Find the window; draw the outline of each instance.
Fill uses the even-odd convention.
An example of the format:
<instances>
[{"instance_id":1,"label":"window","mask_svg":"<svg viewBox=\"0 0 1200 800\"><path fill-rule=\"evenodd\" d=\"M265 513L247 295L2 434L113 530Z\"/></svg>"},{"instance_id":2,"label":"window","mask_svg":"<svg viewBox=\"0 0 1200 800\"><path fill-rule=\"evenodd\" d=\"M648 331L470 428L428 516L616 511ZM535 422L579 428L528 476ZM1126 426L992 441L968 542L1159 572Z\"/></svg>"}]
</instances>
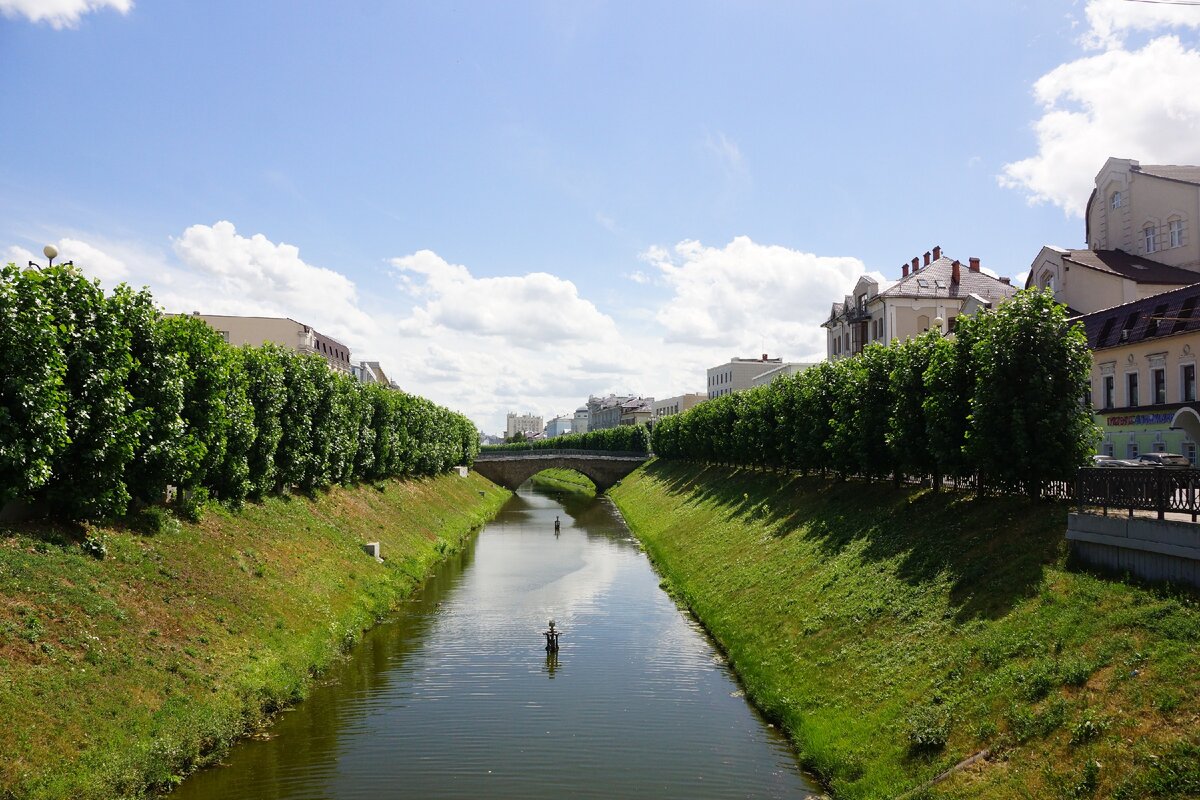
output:
<instances>
[{"instance_id":1,"label":"window","mask_svg":"<svg viewBox=\"0 0 1200 800\"><path fill-rule=\"evenodd\" d=\"M1102 445L1102 453L1111 457L1115 455L1115 451L1114 444L1109 440L1105 440Z\"/></svg>"},{"instance_id":2,"label":"window","mask_svg":"<svg viewBox=\"0 0 1200 800\"><path fill-rule=\"evenodd\" d=\"M1183 243L1183 227L1181 219L1172 219L1168 221L1168 228L1169 248L1181 247Z\"/></svg>"},{"instance_id":3,"label":"window","mask_svg":"<svg viewBox=\"0 0 1200 800\"><path fill-rule=\"evenodd\" d=\"M1145 336L1156 336L1159 332L1159 324L1166 312L1167 308L1167 304L1161 304L1155 307L1148 322Z\"/></svg>"},{"instance_id":4,"label":"window","mask_svg":"<svg viewBox=\"0 0 1200 800\"><path fill-rule=\"evenodd\" d=\"M1152 253L1156 251L1156 243L1155 228L1153 224L1148 224L1143 229L1143 244L1145 253Z\"/></svg>"},{"instance_id":5,"label":"window","mask_svg":"<svg viewBox=\"0 0 1200 800\"><path fill-rule=\"evenodd\" d=\"M1114 407L1114 376L1110 375L1106 375L1103 379L1103 388L1102 407L1105 409L1110 409Z\"/></svg>"},{"instance_id":6,"label":"window","mask_svg":"<svg viewBox=\"0 0 1200 800\"><path fill-rule=\"evenodd\" d=\"M1196 375L1195 364L1184 364L1181 369L1181 398L1182 402L1194 402L1196 399Z\"/></svg>"},{"instance_id":7,"label":"window","mask_svg":"<svg viewBox=\"0 0 1200 800\"><path fill-rule=\"evenodd\" d=\"M1127 446L1127 459L1134 459L1138 458L1139 454L1139 448L1137 443L1131 441Z\"/></svg>"},{"instance_id":8,"label":"window","mask_svg":"<svg viewBox=\"0 0 1200 800\"><path fill-rule=\"evenodd\" d=\"M1171 333L1177 333L1181 331L1185 328L1193 313L1197 302L1197 296L1192 296L1185 300L1180 310L1176 315L1176 319Z\"/></svg>"},{"instance_id":9,"label":"window","mask_svg":"<svg viewBox=\"0 0 1200 800\"><path fill-rule=\"evenodd\" d=\"M1111 208L1115 210L1121 208L1123 204L1123 197L1121 191L1117 190L1112 193L1111 198Z\"/></svg>"},{"instance_id":10,"label":"window","mask_svg":"<svg viewBox=\"0 0 1200 800\"><path fill-rule=\"evenodd\" d=\"M1166 446L1165 442L1159 441L1155 441L1152 445L1152 452L1162 453L1166 452Z\"/></svg>"},{"instance_id":11,"label":"window","mask_svg":"<svg viewBox=\"0 0 1200 800\"><path fill-rule=\"evenodd\" d=\"M1126 374L1127 382L1127 405L1130 407L1137 407L1139 404L1138 391L1138 372L1134 372Z\"/></svg>"},{"instance_id":12,"label":"window","mask_svg":"<svg viewBox=\"0 0 1200 800\"><path fill-rule=\"evenodd\" d=\"M1097 339L1096 346L1100 347L1104 345L1114 326L1115 322L1115 317L1109 317L1105 322L1101 330Z\"/></svg>"},{"instance_id":13,"label":"window","mask_svg":"<svg viewBox=\"0 0 1200 800\"><path fill-rule=\"evenodd\" d=\"M1183 444L1183 454L1186 456L1193 467L1197 466L1197 448L1195 443L1188 442Z\"/></svg>"},{"instance_id":14,"label":"window","mask_svg":"<svg viewBox=\"0 0 1200 800\"><path fill-rule=\"evenodd\" d=\"M1166 403L1166 393L1165 368L1154 368L1152 372L1153 396L1153 403L1157 405Z\"/></svg>"}]
</instances>

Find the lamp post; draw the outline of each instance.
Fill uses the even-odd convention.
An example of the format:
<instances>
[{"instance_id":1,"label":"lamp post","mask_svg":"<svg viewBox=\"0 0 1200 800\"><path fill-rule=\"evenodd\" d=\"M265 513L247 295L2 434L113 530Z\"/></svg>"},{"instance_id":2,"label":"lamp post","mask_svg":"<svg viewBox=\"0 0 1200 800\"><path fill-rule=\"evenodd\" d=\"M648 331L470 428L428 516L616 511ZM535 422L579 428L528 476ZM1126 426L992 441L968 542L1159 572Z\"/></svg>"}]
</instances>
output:
<instances>
[{"instance_id":1,"label":"lamp post","mask_svg":"<svg viewBox=\"0 0 1200 800\"><path fill-rule=\"evenodd\" d=\"M43 249L43 253L48 260L48 268L53 266L53 260L58 257L59 253L56 247L48 244ZM28 266L37 270L41 266L34 261L28 261ZM73 261L65 261L64 265L69 266L73 266Z\"/></svg>"}]
</instances>

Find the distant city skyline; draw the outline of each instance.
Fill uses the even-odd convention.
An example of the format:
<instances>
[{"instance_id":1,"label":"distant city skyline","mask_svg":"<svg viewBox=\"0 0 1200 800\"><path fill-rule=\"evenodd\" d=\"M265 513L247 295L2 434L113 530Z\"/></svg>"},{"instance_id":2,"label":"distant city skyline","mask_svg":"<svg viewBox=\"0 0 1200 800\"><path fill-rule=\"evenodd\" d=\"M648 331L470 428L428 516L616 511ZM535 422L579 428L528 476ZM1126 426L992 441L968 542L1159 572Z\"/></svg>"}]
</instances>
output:
<instances>
[{"instance_id":1,"label":"distant city skyline","mask_svg":"<svg viewBox=\"0 0 1200 800\"><path fill-rule=\"evenodd\" d=\"M1081 215L1093 178L1110 155L1155 164L1200 164L1200 7L1115 0L1049 0L992 4L929 0L896 6L885 2L658 5L611 3L434 4L344 3L163 4L128 0L0 0L0 101L10 113L0 157L0 258L24 264L49 243L108 287L122 280L149 287L166 311L289 316L349 345L354 360L376 360L401 387L468 414L484 432L504 431L507 411L568 415L592 394L668 396L704 391L707 367L764 352L795 362L824 358L823 319L864 272L895 280L903 263L939 244L945 254L1020 281L1043 245L1083 246Z\"/></svg>"}]
</instances>

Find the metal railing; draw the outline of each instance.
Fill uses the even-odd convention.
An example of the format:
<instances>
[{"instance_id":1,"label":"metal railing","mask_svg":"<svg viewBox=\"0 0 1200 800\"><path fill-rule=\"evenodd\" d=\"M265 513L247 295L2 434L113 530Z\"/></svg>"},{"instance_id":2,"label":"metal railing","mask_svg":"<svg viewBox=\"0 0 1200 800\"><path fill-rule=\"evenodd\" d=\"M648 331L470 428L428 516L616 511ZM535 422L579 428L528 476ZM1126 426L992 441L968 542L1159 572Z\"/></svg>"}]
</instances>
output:
<instances>
[{"instance_id":1,"label":"metal railing","mask_svg":"<svg viewBox=\"0 0 1200 800\"><path fill-rule=\"evenodd\" d=\"M632 451L607 451L603 450L534 448L521 450L487 451L480 452L476 457L475 461L539 457L593 457L616 458L637 458L643 460L647 460L652 456L648 453Z\"/></svg>"},{"instance_id":2,"label":"metal railing","mask_svg":"<svg viewBox=\"0 0 1200 800\"><path fill-rule=\"evenodd\" d=\"M1200 469L1190 468L1157 467L1106 468L1096 467L1079 469L1076 480L1075 497L1080 513L1087 507L1100 507L1106 517L1109 509L1127 512L1131 518L1136 510L1153 511L1161 521L1168 512L1189 514L1194 523L1200 510Z\"/></svg>"}]
</instances>

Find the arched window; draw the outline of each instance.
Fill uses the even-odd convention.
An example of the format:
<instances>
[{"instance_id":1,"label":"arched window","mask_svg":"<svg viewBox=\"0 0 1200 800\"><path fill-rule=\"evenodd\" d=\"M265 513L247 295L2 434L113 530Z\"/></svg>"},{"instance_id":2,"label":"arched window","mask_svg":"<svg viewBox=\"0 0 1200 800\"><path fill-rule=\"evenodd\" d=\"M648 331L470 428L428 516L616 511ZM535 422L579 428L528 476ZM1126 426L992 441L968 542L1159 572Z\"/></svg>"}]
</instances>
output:
<instances>
[{"instance_id":1,"label":"arched window","mask_svg":"<svg viewBox=\"0 0 1200 800\"><path fill-rule=\"evenodd\" d=\"M1124 199L1121 190L1116 190L1111 195L1111 208L1114 210L1122 208Z\"/></svg>"},{"instance_id":2,"label":"arched window","mask_svg":"<svg viewBox=\"0 0 1200 800\"><path fill-rule=\"evenodd\" d=\"M1145 253L1152 253L1156 251L1156 231L1155 226L1151 223L1147 223L1143 228L1143 244Z\"/></svg>"}]
</instances>

